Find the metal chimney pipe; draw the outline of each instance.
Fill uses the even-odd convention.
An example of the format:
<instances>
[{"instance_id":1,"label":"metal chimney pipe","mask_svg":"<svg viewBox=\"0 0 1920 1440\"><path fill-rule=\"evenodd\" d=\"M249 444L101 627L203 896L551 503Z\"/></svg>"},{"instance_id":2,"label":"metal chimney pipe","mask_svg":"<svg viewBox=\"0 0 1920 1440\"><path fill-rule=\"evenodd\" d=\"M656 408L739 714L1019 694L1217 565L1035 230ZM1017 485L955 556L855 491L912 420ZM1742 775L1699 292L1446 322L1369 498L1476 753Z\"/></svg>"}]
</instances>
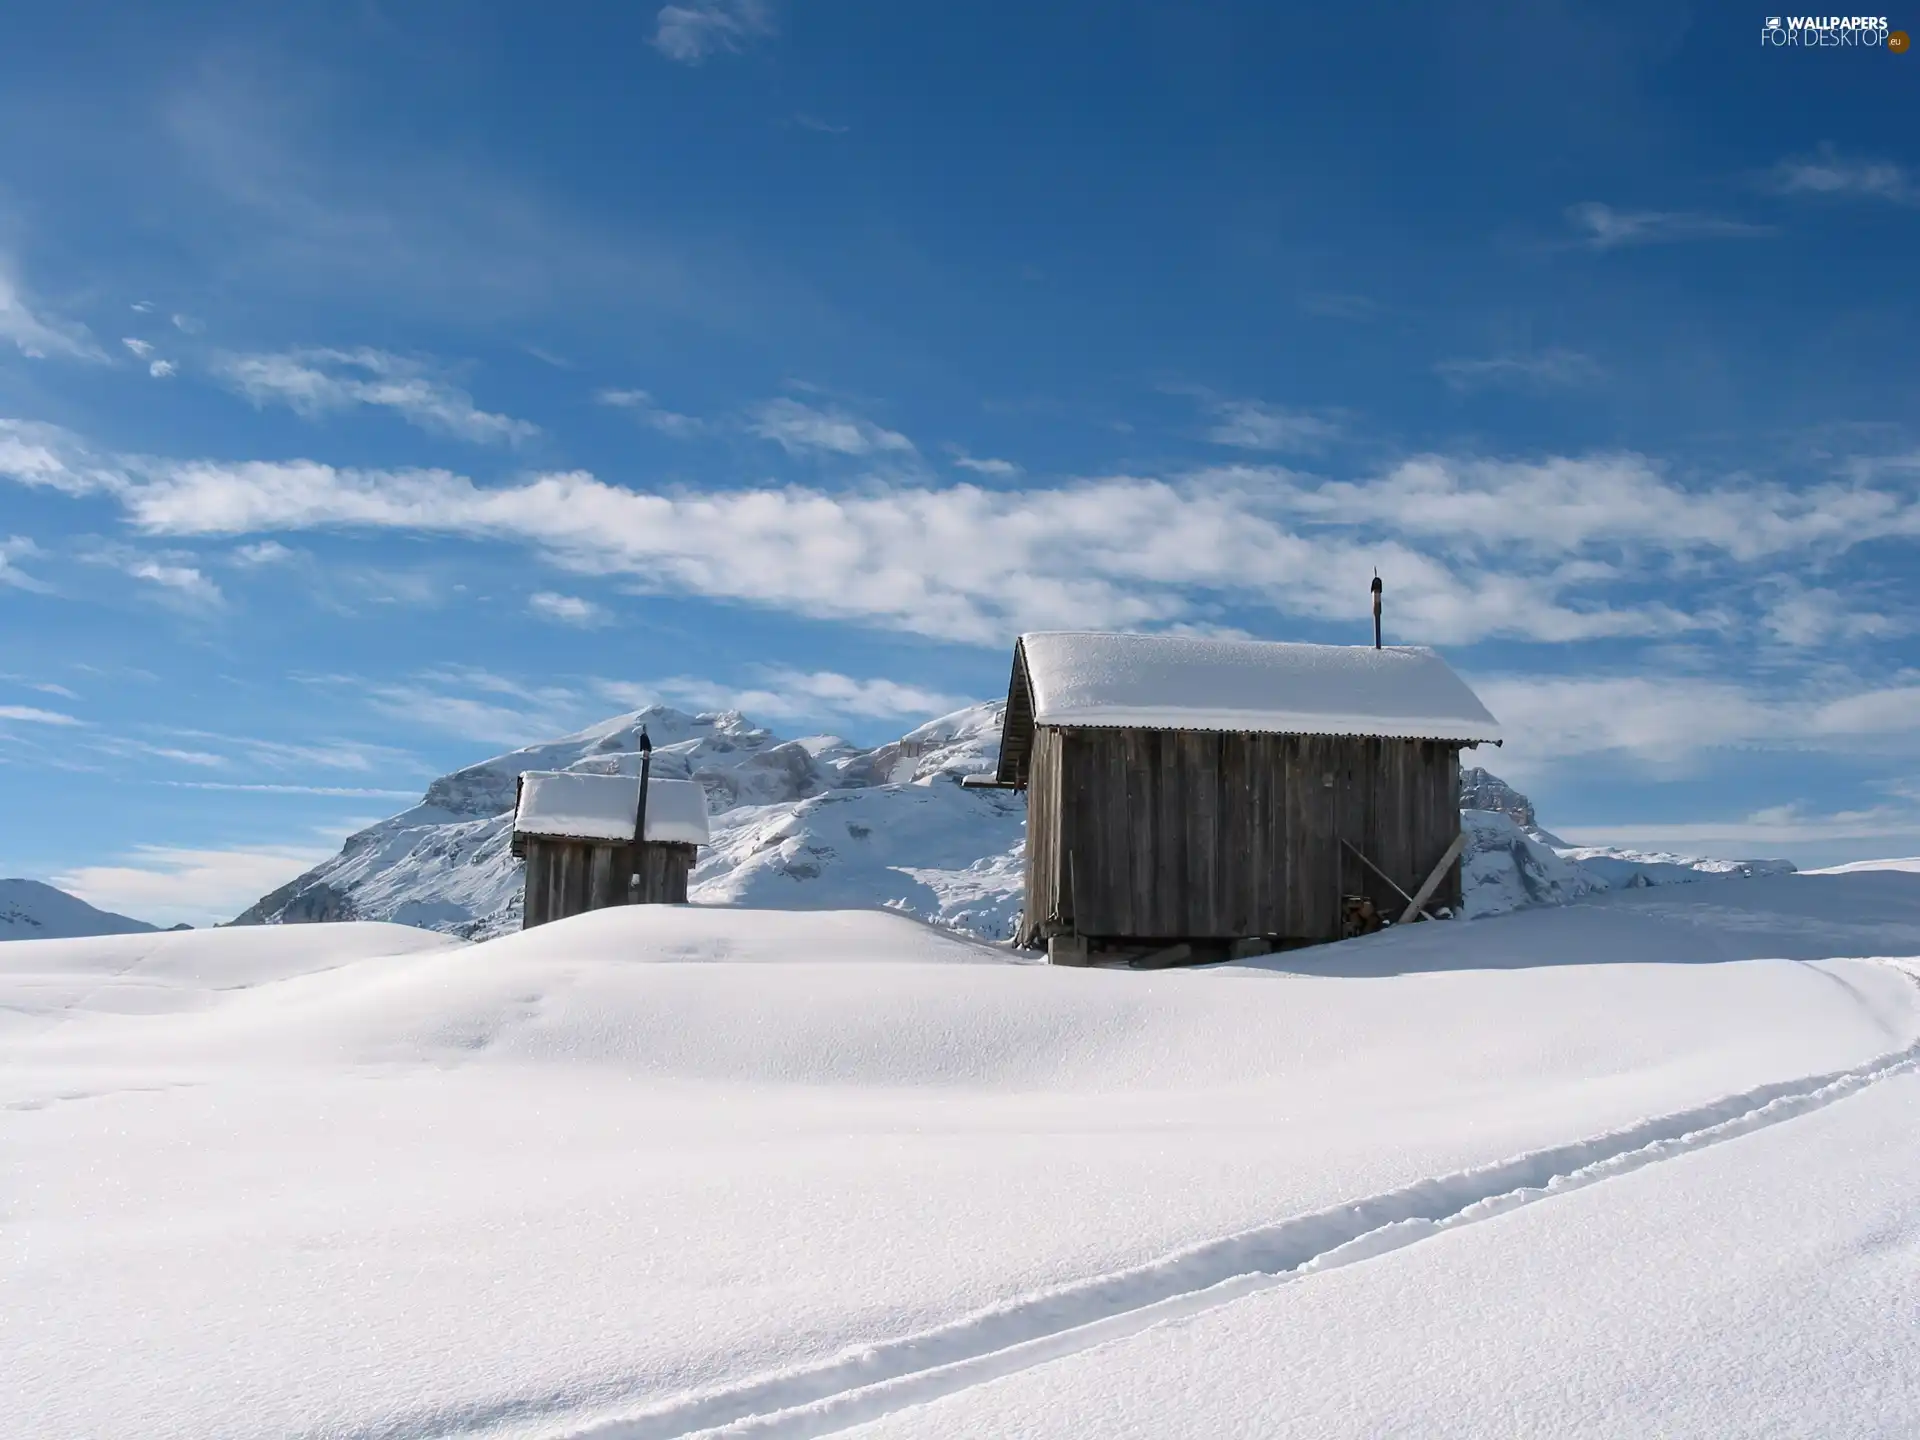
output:
<instances>
[{"instance_id":1,"label":"metal chimney pipe","mask_svg":"<svg viewBox=\"0 0 1920 1440\"><path fill-rule=\"evenodd\" d=\"M1381 626L1383 585L1376 569L1371 584L1374 647L1377 651L1382 648L1382 639Z\"/></svg>"},{"instance_id":2,"label":"metal chimney pipe","mask_svg":"<svg viewBox=\"0 0 1920 1440\"><path fill-rule=\"evenodd\" d=\"M644 838L649 784L652 743L644 724L638 741L642 758L639 795L634 834L633 865L628 884L630 899L636 897L643 881L640 871L642 848Z\"/></svg>"}]
</instances>

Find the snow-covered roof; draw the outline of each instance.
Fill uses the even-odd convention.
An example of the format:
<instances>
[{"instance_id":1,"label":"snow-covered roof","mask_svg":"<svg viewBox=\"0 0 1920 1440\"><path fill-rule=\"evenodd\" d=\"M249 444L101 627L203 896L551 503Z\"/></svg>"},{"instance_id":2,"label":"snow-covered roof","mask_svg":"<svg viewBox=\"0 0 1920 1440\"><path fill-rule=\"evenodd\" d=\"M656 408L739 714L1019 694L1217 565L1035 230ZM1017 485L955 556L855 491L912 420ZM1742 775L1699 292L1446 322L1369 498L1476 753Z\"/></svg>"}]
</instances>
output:
<instances>
[{"instance_id":1,"label":"snow-covered roof","mask_svg":"<svg viewBox=\"0 0 1920 1440\"><path fill-rule=\"evenodd\" d=\"M1502 739L1499 723L1437 653L1422 647L1374 648L1157 635L1041 631L1020 637L1035 724L1340 735L1475 742Z\"/></svg>"},{"instance_id":2,"label":"snow-covered roof","mask_svg":"<svg viewBox=\"0 0 1920 1440\"><path fill-rule=\"evenodd\" d=\"M631 841L639 804L640 781L637 776L563 772L524 771L513 831L518 835L609 841ZM710 839L705 792L699 784L688 780L649 779L645 840L703 845Z\"/></svg>"}]
</instances>

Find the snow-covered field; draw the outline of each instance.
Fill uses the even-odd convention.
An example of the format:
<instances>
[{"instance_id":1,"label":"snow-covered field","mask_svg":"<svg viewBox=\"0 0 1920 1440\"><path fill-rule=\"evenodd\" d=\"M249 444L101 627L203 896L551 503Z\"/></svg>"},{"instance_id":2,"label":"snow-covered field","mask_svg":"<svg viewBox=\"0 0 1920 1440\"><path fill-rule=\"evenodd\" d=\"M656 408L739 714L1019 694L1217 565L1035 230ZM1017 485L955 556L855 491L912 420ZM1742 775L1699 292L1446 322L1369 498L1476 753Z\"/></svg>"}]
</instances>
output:
<instances>
[{"instance_id":1,"label":"snow-covered field","mask_svg":"<svg viewBox=\"0 0 1920 1440\"><path fill-rule=\"evenodd\" d=\"M866 1425L872 1435L1911 1434L1920 1423L1920 1129L1920 876L1889 873L1703 880L1184 973L1051 969L893 913L622 907L483 943L371 922L25 942L0 947L0 1399L7 1435L88 1437L823 1434Z\"/></svg>"}]
</instances>

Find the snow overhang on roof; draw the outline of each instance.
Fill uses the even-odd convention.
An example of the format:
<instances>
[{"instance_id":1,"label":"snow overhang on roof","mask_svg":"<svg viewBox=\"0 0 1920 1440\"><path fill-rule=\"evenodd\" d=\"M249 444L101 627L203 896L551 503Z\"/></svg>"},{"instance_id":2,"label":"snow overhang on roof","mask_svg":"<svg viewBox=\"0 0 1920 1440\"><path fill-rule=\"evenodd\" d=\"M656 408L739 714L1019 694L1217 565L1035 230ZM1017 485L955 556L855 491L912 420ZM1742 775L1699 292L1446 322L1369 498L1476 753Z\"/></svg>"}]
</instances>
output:
<instances>
[{"instance_id":1,"label":"snow overhang on roof","mask_svg":"<svg viewBox=\"0 0 1920 1440\"><path fill-rule=\"evenodd\" d=\"M1499 723L1438 654L1421 646L1380 648L1107 633L1039 632L1020 637L1035 725L1290 733L1477 742L1502 740Z\"/></svg>"},{"instance_id":2,"label":"snow overhang on roof","mask_svg":"<svg viewBox=\"0 0 1920 1440\"><path fill-rule=\"evenodd\" d=\"M528 771L522 774L514 834L607 842L631 842L638 813L640 782L637 776ZM647 790L646 841L706 845L710 839L706 797L701 785L687 780L651 779Z\"/></svg>"}]
</instances>

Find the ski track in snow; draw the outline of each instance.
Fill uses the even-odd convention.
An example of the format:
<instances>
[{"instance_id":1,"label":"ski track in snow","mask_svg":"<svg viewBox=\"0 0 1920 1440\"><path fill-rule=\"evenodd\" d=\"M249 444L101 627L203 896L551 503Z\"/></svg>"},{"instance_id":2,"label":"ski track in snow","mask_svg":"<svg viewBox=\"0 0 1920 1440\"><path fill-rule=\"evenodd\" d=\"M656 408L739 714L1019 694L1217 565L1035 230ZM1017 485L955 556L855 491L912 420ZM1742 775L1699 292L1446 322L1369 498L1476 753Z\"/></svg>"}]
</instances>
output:
<instances>
[{"instance_id":1,"label":"ski track in snow","mask_svg":"<svg viewBox=\"0 0 1920 1440\"><path fill-rule=\"evenodd\" d=\"M1201 1245L1143 1267L1102 1276L1018 1300L929 1331L859 1347L836 1359L590 1423L576 1419L547 1433L572 1440L667 1440L671 1437L821 1437L1297 1280L1388 1253L1444 1232L1766 1128L1832 1104L1882 1080L1920 1069L1920 1041L1862 1066L1763 1086L1589 1139L1528 1153L1478 1169L1457 1172ZM494 1426L469 1418L450 1429L428 1428L428 1435L481 1435ZM1920 969L1888 961L1918 985ZM522 1422L537 1405L511 1408Z\"/></svg>"}]
</instances>

